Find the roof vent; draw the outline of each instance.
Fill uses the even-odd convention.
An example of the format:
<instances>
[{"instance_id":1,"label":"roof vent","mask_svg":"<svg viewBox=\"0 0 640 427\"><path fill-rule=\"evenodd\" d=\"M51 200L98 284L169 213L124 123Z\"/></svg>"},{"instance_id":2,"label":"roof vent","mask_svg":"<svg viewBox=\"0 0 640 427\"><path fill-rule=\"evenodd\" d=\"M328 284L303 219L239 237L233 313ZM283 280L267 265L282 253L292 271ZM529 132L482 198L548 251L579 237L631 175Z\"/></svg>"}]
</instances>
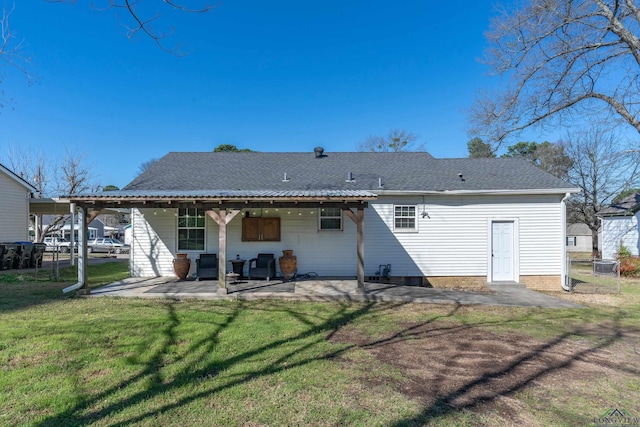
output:
<instances>
[{"instance_id":1,"label":"roof vent","mask_svg":"<svg viewBox=\"0 0 640 427\"><path fill-rule=\"evenodd\" d=\"M322 147L315 147L314 150L315 158L320 158L325 157L323 153L324 153L324 148Z\"/></svg>"}]
</instances>

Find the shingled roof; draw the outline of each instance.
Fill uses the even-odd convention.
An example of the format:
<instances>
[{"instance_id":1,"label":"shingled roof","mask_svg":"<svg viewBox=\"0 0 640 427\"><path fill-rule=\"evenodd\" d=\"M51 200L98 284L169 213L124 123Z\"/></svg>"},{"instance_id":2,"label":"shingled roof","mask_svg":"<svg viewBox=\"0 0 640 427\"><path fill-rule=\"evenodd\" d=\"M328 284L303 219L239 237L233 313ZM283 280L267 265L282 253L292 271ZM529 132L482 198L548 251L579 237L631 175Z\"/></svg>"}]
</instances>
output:
<instances>
[{"instance_id":1,"label":"shingled roof","mask_svg":"<svg viewBox=\"0 0 640 427\"><path fill-rule=\"evenodd\" d=\"M322 194L329 192L336 194L352 192L352 195L388 192L462 192L505 191L576 192L570 185L523 160L507 158L487 159L437 159L426 153L407 152L393 153L343 152L328 153L319 157L310 152L281 153L239 152L171 152L153 164L124 188L122 194L184 194L202 195L206 193L228 193L237 196L242 195L279 193L291 195L295 193Z\"/></svg>"},{"instance_id":2,"label":"shingled roof","mask_svg":"<svg viewBox=\"0 0 640 427\"><path fill-rule=\"evenodd\" d=\"M35 192L38 190L34 186L18 175L0 163L0 173L3 173L11 179L19 184L29 191L31 192Z\"/></svg>"},{"instance_id":3,"label":"shingled roof","mask_svg":"<svg viewBox=\"0 0 640 427\"><path fill-rule=\"evenodd\" d=\"M598 216L621 216L632 215L640 210L640 193L635 193L619 201L612 204L598 213Z\"/></svg>"}]
</instances>

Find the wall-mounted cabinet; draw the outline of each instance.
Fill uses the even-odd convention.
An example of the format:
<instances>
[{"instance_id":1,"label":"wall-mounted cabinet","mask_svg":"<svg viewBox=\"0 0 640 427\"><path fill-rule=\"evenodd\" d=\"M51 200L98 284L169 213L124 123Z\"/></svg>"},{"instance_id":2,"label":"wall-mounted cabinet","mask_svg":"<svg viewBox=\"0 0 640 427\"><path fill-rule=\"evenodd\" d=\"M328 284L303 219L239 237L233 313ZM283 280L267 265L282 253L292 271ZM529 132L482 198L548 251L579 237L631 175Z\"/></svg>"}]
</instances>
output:
<instances>
[{"instance_id":1,"label":"wall-mounted cabinet","mask_svg":"<svg viewBox=\"0 0 640 427\"><path fill-rule=\"evenodd\" d=\"M276 217L244 217L242 220L242 241L280 241L280 218Z\"/></svg>"}]
</instances>

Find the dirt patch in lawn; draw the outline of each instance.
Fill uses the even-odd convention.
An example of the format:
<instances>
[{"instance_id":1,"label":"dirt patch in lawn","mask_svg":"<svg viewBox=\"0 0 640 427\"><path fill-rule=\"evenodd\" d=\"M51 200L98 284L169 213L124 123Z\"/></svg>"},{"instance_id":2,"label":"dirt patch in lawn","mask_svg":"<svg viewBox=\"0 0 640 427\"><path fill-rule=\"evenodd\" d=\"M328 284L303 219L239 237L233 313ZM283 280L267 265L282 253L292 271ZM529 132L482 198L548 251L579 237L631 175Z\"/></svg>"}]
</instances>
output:
<instances>
[{"instance_id":1,"label":"dirt patch in lawn","mask_svg":"<svg viewBox=\"0 0 640 427\"><path fill-rule=\"evenodd\" d=\"M518 333L508 334L496 333L479 327L438 322L434 323L401 325L398 331L381 338L369 339L354 328L346 327L338 331L329 338L332 342L347 343L365 351L384 364L393 367L398 374L381 377L378 372L370 375L364 373L362 380L370 387L380 386L382 382L411 399L420 402L424 410L413 422L417 424L450 412L463 410L478 416L478 425L545 425L538 418L553 407L575 406L573 399L599 400L603 406L588 408L600 413L616 401L611 394L628 380L635 380L640 374L640 334L638 330L621 329L612 324L584 326L577 330L546 340L536 339ZM577 418L584 409L574 408Z\"/></svg>"}]
</instances>

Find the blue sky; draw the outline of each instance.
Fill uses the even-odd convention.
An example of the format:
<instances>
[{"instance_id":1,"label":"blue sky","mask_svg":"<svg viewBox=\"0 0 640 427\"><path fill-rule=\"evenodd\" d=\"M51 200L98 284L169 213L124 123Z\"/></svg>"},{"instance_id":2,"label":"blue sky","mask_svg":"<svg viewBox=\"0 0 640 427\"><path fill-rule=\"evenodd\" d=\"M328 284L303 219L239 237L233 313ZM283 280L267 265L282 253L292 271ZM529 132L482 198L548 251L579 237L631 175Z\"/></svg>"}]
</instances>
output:
<instances>
[{"instance_id":1,"label":"blue sky","mask_svg":"<svg viewBox=\"0 0 640 427\"><path fill-rule=\"evenodd\" d=\"M166 53L141 34L129 41L123 24L130 21L124 11L92 9L88 2L50 3L40 0L19 0L11 17L11 25L33 62L31 70L39 78L30 86L22 75L3 66L5 78L0 87L15 103L0 110L0 152L4 155L11 144L57 157L65 149L86 153L94 167L96 183L122 187L134 178L141 163L173 151L209 151L223 143L259 151L312 151L315 146L323 146L326 151L352 151L370 135L384 135L394 127L414 133L434 157L467 157L466 109L471 105L478 90L489 85L488 69L478 61L486 44L483 35L493 11L492 1L482 0L454 3L428 0L307 2L301 1L225 0L213 11L206 14L173 13L157 5L162 15L155 25L160 30L175 26L175 34L166 41L169 47L178 42L188 55L180 57ZM143 0L148 5L161 3Z\"/></svg>"}]
</instances>

